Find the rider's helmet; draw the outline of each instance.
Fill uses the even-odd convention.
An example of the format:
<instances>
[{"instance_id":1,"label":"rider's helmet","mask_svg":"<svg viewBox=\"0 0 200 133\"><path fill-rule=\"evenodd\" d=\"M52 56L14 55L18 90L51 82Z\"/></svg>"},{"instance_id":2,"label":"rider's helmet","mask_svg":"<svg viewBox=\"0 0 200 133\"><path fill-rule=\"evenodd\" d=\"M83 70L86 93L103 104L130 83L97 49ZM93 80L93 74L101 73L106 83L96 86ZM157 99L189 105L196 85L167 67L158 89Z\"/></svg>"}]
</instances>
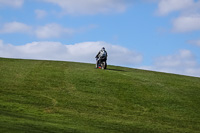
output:
<instances>
[{"instance_id":1,"label":"rider's helmet","mask_svg":"<svg viewBox=\"0 0 200 133\"><path fill-rule=\"evenodd\" d=\"M101 50L104 51L105 49L103 46Z\"/></svg>"}]
</instances>

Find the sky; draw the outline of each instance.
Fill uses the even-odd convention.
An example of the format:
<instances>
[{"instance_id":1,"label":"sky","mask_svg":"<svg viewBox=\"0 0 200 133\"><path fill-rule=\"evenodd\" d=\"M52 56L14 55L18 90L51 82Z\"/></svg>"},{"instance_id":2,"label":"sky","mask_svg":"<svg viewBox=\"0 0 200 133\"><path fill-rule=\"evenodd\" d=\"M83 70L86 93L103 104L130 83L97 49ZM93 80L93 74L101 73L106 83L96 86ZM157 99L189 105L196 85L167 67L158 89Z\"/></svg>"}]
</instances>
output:
<instances>
[{"instance_id":1,"label":"sky","mask_svg":"<svg viewBox=\"0 0 200 133\"><path fill-rule=\"evenodd\" d=\"M0 0L0 57L9 58L52 60L71 61L76 62L95 63L95 56L102 47L105 47L108 54L108 65L114 65L149 70L185 75L190 76L200 77L200 0Z\"/></svg>"}]
</instances>

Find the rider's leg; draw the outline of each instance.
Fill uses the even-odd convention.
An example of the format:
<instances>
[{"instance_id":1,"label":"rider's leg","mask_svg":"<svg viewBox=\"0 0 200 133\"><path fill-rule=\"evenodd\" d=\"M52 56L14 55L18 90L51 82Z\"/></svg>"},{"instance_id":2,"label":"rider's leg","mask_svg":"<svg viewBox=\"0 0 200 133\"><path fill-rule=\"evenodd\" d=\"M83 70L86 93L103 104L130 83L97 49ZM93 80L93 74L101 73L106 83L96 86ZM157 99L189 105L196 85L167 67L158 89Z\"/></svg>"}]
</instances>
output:
<instances>
[{"instance_id":1,"label":"rider's leg","mask_svg":"<svg viewBox=\"0 0 200 133\"><path fill-rule=\"evenodd\" d=\"M96 63L96 68L98 68L99 60L97 60Z\"/></svg>"}]
</instances>

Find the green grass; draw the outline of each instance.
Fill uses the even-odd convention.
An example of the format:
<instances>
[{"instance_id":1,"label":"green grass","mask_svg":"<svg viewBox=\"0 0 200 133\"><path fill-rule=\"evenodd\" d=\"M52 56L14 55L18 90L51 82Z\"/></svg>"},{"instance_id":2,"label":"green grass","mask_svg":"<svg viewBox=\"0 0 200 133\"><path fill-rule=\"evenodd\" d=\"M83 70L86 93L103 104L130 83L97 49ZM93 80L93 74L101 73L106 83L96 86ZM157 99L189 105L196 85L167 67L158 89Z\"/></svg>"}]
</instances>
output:
<instances>
[{"instance_id":1,"label":"green grass","mask_svg":"<svg viewBox=\"0 0 200 133\"><path fill-rule=\"evenodd\" d=\"M88 133L176 133L200 133L200 78L161 73L121 67L113 66L108 66L108 70L94 69L95 65L93 64L74 63L70 62L46 61L10 59L0 58L0 132L33 132L37 133L44 132L65 132Z\"/></svg>"}]
</instances>

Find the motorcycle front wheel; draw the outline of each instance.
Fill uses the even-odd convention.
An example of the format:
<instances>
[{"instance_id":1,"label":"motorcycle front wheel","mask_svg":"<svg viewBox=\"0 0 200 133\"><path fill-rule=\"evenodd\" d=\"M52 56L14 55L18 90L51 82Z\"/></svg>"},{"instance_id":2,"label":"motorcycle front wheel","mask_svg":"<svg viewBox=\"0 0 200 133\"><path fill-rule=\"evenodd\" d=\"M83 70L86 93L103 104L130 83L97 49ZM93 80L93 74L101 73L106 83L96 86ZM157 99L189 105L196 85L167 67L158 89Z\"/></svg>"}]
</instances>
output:
<instances>
[{"instance_id":1,"label":"motorcycle front wheel","mask_svg":"<svg viewBox=\"0 0 200 133\"><path fill-rule=\"evenodd\" d=\"M101 68L104 69L106 69L106 64L104 60L101 64Z\"/></svg>"}]
</instances>

